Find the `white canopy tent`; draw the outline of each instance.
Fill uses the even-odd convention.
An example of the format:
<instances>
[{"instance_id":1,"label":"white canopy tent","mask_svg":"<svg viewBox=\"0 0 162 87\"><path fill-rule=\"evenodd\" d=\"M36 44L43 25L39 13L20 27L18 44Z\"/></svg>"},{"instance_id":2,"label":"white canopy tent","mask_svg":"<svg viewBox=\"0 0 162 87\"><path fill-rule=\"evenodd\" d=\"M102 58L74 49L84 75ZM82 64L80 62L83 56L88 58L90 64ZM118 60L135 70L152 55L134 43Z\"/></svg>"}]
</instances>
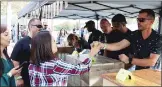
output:
<instances>
[{"instance_id":1,"label":"white canopy tent","mask_svg":"<svg viewBox=\"0 0 162 87\"><path fill-rule=\"evenodd\" d=\"M81 18L86 18L97 19L97 20L103 17L109 18L111 19L114 15L119 13L123 14L127 17L129 18L133 18L137 16L139 10L142 9L147 8L154 9L154 10L158 15L159 11L160 4L158 8L158 6L157 6L146 4L148 5L143 4L139 4L139 2L128 2L122 1L118 2L114 1L94 1L78 2L74 1L76 2L68 2L69 5L68 8L61 12L60 12L59 16L56 16L56 18L58 17L62 17L75 19L78 18L78 19ZM159 4L160 3L153 3L155 4ZM142 3L141 1L140 3Z\"/></svg>"},{"instance_id":2,"label":"white canopy tent","mask_svg":"<svg viewBox=\"0 0 162 87\"><path fill-rule=\"evenodd\" d=\"M34 0L30 2L28 2L30 3L26 5L18 14L18 18L24 17L24 16L33 11L39 8L49 2L45 0L34 1Z\"/></svg>"},{"instance_id":3,"label":"white canopy tent","mask_svg":"<svg viewBox=\"0 0 162 87\"><path fill-rule=\"evenodd\" d=\"M149 0L145 1L139 0L134 1L134 0L98 0L81 0L83 1L75 0L65 0L68 2L68 6L67 8L62 10L59 14L60 15L56 15L52 17L51 16L51 15L53 12L52 10L55 8L52 8L53 3L57 1L53 0L40 0L38 1L33 1L30 3L20 11L18 15L19 17L19 18L28 14L30 14L36 10L37 9L41 7L43 8L43 4L45 8L46 7L48 8L43 9L43 12L48 12L48 14L44 15L42 15L42 18L62 18L78 19L83 18L96 19L104 17L108 18L112 18L115 14L120 13L125 15L126 17L133 18L137 16L139 10L142 9L148 8L152 9L157 13L155 14L159 14L159 12L161 5L161 1L159 0L153 0L155 1ZM55 9L57 9L56 6ZM31 15L34 16L34 14Z\"/></svg>"},{"instance_id":4,"label":"white canopy tent","mask_svg":"<svg viewBox=\"0 0 162 87\"><path fill-rule=\"evenodd\" d=\"M156 17L160 15L159 19L161 16L160 9L161 11L162 1L160 0L121 0L80 0L64 0L68 2L68 6L66 7L61 6L61 4L57 5L56 4L56 3L61 0L43 0L35 1L33 0L33 1L23 8L18 14L19 18L24 17L38 17L38 15L41 20L41 18L50 19L60 18L77 19L95 19L97 20L104 17L104 18L108 18L110 19L116 14L120 13L124 15L128 18L133 18L137 17L139 10L148 8L154 10L156 14ZM160 20L159 30L160 29L162 29L161 26L161 19ZM59 13L55 11L59 10ZM62 4L65 5L65 3Z\"/></svg>"}]
</instances>

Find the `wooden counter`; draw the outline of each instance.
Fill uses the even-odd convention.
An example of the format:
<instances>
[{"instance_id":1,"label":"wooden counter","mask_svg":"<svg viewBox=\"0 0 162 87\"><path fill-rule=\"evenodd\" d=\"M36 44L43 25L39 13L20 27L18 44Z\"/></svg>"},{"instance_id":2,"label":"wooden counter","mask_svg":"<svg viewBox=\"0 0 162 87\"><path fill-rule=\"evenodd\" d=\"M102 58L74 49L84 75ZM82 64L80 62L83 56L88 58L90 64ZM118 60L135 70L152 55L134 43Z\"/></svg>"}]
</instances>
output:
<instances>
[{"instance_id":1,"label":"wooden counter","mask_svg":"<svg viewBox=\"0 0 162 87\"><path fill-rule=\"evenodd\" d=\"M161 86L161 71L158 71L150 69L145 69L141 70L137 70L133 72L132 72L134 79L132 80L127 80L123 82L116 80L116 77L117 73L110 73L104 74L102 75L103 81L103 86Z\"/></svg>"},{"instance_id":2,"label":"wooden counter","mask_svg":"<svg viewBox=\"0 0 162 87\"><path fill-rule=\"evenodd\" d=\"M73 52L74 48L69 46L67 47L58 47L58 52L56 53L67 53L71 54Z\"/></svg>"}]
</instances>

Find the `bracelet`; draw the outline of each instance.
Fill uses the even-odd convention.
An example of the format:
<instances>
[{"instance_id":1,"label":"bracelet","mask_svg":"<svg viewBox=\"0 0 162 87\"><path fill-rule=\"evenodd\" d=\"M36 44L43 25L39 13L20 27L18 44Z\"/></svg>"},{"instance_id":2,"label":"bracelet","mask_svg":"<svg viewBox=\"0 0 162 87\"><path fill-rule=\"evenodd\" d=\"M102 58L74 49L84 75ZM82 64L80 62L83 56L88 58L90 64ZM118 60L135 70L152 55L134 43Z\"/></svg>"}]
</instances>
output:
<instances>
[{"instance_id":1,"label":"bracelet","mask_svg":"<svg viewBox=\"0 0 162 87\"><path fill-rule=\"evenodd\" d=\"M10 72L9 72L6 74L10 77L12 77L12 73Z\"/></svg>"},{"instance_id":2,"label":"bracelet","mask_svg":"<svg viewBox=\"0 0 162 87\"><path fill-rule=\"evenodd\" d=\"M108 48L107 47L107 44L104 44L103 50L104 49Z\"/></svg>"},{"instance_id":3,"label":"bracelet","mask_svg":"<svg viewBox=\"0 0 162 87\"><path fill-rule=\"evenodd\" d=\"M18 76L17 78L16 76L16 80L22 79L22 76Z\"/></svg>"},{"instance_id":4,"label":"bracelet","mask_svg":"<svg viewBox=\"0 0 162 87\"><path fill-rule=\"evenodd\" d=\"M108 44L104 43L104 47L100 48L103 49L105 50L107 47L107 45Z\"/></svg>"}]
</instances>

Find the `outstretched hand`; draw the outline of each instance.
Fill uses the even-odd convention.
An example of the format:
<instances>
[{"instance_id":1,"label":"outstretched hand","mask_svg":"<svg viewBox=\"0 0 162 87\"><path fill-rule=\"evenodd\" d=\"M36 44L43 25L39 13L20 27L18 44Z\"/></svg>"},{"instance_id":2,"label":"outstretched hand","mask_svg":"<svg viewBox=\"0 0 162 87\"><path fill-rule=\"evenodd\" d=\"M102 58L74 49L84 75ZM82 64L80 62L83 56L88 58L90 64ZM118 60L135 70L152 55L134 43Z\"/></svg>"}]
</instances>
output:
<instances>
[{"instance_id":1,"label":"outstretched hand","mask_svg":"<svg viewBox=\"0 0 162 87\"><path fill-rule=\"evenodd\" d=\"M98 41L94 41L91 45L91 48L97 46L101 47L99 48L102 49L103 49L105 44Z\"/></svg>"},{"instance_id":2,"label":"outstretched hand","mask_svg":"<svg viewBox=\"0 0 162 87\"><path fill-rule=\"evenodd\" d=\"M94 56L100 51L101 45L100 47L100 42L96 41L94 41L91 45L91 46L90 56Z\"/></svg>"}]
</instances>

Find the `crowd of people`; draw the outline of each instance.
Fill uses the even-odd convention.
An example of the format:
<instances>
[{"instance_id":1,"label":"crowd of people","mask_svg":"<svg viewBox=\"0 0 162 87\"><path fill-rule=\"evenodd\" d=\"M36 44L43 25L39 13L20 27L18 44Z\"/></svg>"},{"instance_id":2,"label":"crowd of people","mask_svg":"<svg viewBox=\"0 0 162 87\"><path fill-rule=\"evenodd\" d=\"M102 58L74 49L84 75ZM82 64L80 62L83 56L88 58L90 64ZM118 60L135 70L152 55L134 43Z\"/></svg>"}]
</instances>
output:
<instances>
[{"instance_id":1,"label":"crowd of people","mask_svg":"<svg viewBox=\"0 0 162 87\"><path fill-rule=\"evenodd\" d=\"M78 75L83 74L89 71L92 63L92 58L97 54L104 56L122 61L126 64L135 65L135 70L151 68L155 69L159 69L160 59L161 49L162 42L161 37L155 30L151 29L155 19L155 14L153 10L149 9L142 9L139 13L137 20L138 26L138 30L132 31L126 27L127 22L125 16L121 14L117 14L112 18L111 23L105 18L101 19L100 25L102 32L95 28L95 22L91 20L86 23L84 28L91 32L91 33L87 42L81 34L81 38L75 34L67 34L66 30L60 30L57 40L54 40L50 32L43 28L42 24L40 20L35 18L31 19L28 24L29 35L24 37L17 42L14 48L10 57L7 54L7 47L9 44L10 39L7 27L1 23L1 31L0 29L1 37L1 47L0 70L0 80L1 86L24 86L28 87L35 86L67 86L68 76L73 75ZM75 65L67 63L56 56L55 54L57 51L57 42L58 44L62 43L65 37L67 41L69 46L75 47L79 53L84 49L90 49L89 58L78 58L82 63ZM27 61L22 68L17 68L25 61Z\"/></svg>"}]
</instances>

